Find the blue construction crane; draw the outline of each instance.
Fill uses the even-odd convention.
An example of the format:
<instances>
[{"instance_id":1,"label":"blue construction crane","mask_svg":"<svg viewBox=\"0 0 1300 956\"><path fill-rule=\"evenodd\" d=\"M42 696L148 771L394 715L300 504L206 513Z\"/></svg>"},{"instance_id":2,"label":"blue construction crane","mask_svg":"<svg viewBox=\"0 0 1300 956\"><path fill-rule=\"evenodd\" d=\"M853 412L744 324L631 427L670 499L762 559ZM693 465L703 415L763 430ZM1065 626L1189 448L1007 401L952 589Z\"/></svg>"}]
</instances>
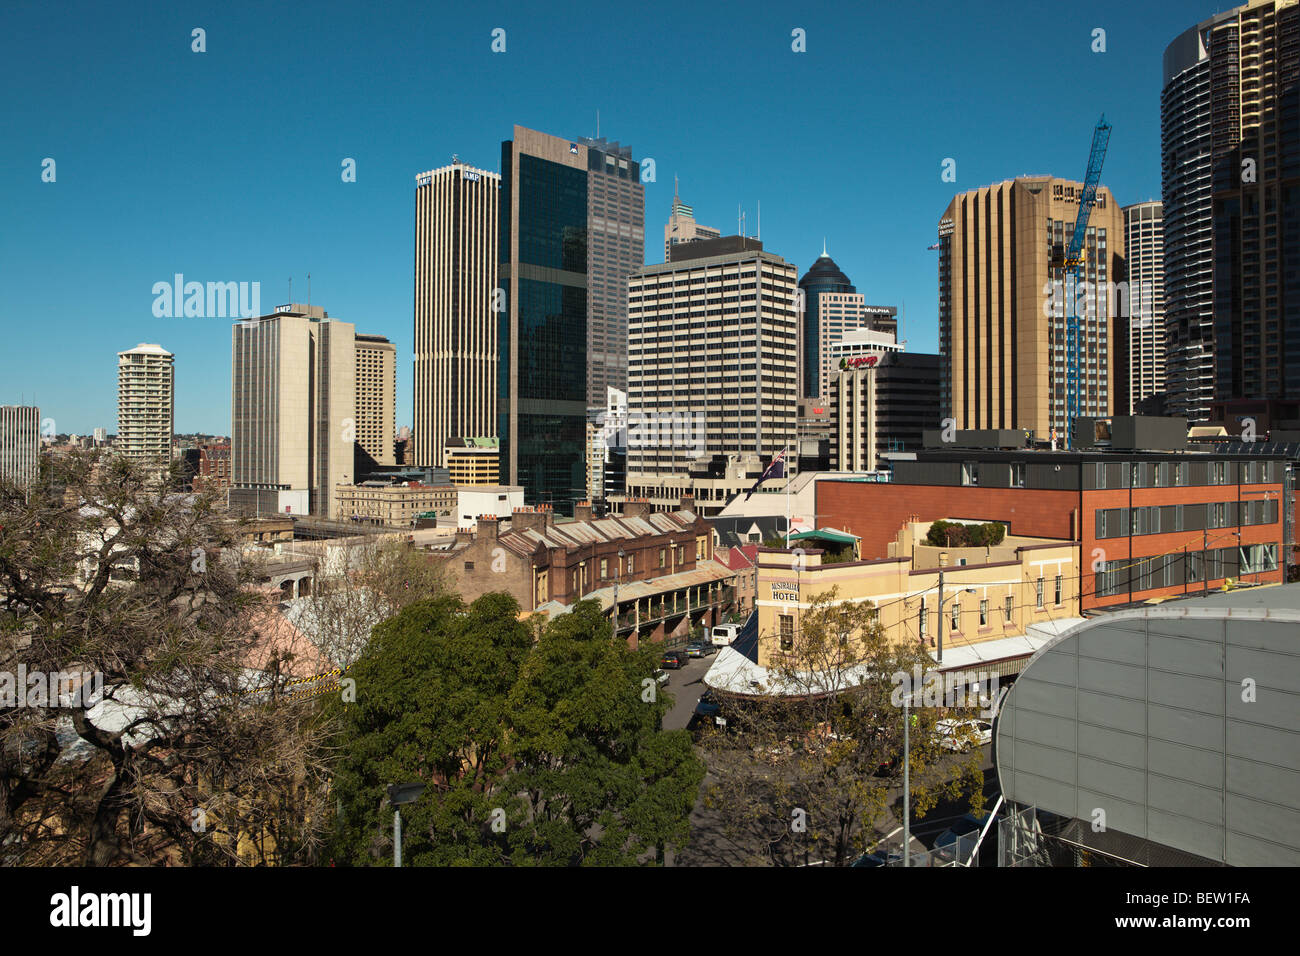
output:
<instances>
[{"instance_id":1,"label":"blue construction crane","mask_svg":"<svg viewBox=\"0 0 1300 956\"><path fill-rule=\"evenodd\" d=\"M1068 247L1061 251L1057 248L1052 258L1052 267L1063 270L1063 287L1065 294L1066 330L1066 447L1073 448L1073 429L1080 410L1080 381L1078 291L1084 275L1085 257L1083 248L1088 224L1108 145L1111 129L1103 114L1095 128L1077 219Z\"/></svg>"}]
</instances>

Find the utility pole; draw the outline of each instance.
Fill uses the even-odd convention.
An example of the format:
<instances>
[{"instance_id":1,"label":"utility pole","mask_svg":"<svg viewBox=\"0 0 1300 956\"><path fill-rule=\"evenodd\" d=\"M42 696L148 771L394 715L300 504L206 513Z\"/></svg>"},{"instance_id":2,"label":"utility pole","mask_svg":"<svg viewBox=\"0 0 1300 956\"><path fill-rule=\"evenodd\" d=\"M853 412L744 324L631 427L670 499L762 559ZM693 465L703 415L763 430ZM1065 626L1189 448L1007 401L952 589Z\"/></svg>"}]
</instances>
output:
<instances>
[{"instance_id":1,"label":"utility pole","mask_svg":"<svg viewBox=\"0 0 1300 956\"><path fill-rule=\"evenodd\" d=\"M904 737L904 763L903 786L904 790L903 823L904 836L903 847L903 867L910 867L910 713L911 693L903 697ZM940 618L942 618L942 605L940 605Z\"/></svg>"},{"instance_id":2,"label":"utility pole","mask_svg":"<svg viewBox=\"0 0 1300 956\"><path fill-rule=\"evenodd\" d=\"M938 636L937 649L937 663L942 663L943 659L944 604L944 569L940 566L938 578L938 609L937 632Z\"/></svg>"}]
</instances>

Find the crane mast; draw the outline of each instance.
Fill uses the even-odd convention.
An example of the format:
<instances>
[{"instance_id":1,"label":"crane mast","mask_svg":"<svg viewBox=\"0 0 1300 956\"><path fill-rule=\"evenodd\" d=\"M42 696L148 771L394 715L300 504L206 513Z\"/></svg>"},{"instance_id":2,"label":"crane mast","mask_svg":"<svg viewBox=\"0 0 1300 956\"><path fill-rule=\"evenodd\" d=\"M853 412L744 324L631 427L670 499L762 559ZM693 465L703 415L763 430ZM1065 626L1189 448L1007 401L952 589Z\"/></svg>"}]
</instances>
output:
<instances>
[{"instance_id":1,"label":"crane mast","mask_svg":"<svg viewBox=\"0 0 1300 956\"><path fill-rule=\"evenodd\" d=\"M1078 291L1083 278L1086 261L1084 250L1087 228L1108 146L1111 130L1103 114L1095 128L1078 214L1068 246L1063 251L1058 248L1052 258L1052 267L1061 270L1065 298L1064 307L1066 315L1066 447L1072 448L1074 444L1073 428L1080 411L1080 341Z\"/></svg>"}]
</instances>

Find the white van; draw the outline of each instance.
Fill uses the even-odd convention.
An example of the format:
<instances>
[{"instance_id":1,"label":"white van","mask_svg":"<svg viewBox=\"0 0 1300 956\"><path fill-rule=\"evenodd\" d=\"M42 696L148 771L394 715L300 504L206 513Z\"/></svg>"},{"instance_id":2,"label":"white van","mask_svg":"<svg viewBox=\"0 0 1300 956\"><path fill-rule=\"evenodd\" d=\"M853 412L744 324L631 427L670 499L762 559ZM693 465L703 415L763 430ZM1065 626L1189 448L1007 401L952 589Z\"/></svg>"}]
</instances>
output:
<instances>
[{"instance_id":1,"label":"white van","mask_svg":"<svg viewBox=\"0 0 1300 956\"><path fill-rule=\"evenodd\" d=\"M736 624L723 624L714 626L711 639L712 644L716 646L727 646L733 643L739 632L740 626Z\"/></svg>"}]
</instances>

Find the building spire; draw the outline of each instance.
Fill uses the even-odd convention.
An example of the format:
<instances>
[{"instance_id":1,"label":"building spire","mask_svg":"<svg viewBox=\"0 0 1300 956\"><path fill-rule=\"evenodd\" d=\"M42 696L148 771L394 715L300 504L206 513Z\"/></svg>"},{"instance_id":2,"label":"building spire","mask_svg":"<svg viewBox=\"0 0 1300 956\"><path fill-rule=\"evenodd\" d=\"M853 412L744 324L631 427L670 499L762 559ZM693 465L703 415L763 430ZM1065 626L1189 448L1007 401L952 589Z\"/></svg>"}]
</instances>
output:
<instances>
[{"instance_id":1,"label":"building spire","mask_svg":"<svg viewBox=\"0 0 1300 956\"><path fill-rule=\"evenodd\" d=\"M823 252L821 257L828 258L828 255L826 247L826 240L824 236L823 241Z\"/></svg>"}]
</instances>

